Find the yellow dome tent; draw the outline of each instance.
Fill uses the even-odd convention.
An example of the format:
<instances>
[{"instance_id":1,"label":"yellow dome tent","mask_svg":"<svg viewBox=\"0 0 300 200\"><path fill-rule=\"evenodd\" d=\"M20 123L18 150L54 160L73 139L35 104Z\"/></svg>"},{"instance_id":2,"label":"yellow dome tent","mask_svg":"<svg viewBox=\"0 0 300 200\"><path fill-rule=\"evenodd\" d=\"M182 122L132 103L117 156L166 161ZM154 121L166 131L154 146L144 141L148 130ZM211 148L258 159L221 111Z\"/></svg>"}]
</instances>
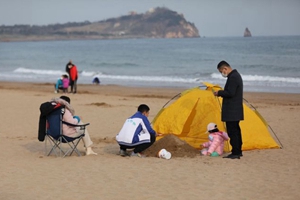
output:
<instances>
[{"instance_id":1,"label":"yellow dome tent","mask_svg":"<svg viewBox=\"0 0 300 200\"><path fill-rule=\"evenodd\" d=\"M213 92L222 89L220 86L208 83L204 83L204 89L200 86L184 91L173 98L180 97L168 106L165 106L161 109L152 122L154 130L163 135L169 134L173 134L190 144L192 146L199 149L201 143L208 141L208 135L206 132L206 128L208 123L212 122L216 123L220 131L226 131L225 123L221 122L221 112L222 98L213 96ZM244 103L244 120L239 123L242 131L243 146L243 150L277 148L281 148L275 141L269 132L267 123L258 112L258 111L250 107ZM228 142L225 146L225 151L230 151L230 146Z\"/></svg>"}]
</instances>

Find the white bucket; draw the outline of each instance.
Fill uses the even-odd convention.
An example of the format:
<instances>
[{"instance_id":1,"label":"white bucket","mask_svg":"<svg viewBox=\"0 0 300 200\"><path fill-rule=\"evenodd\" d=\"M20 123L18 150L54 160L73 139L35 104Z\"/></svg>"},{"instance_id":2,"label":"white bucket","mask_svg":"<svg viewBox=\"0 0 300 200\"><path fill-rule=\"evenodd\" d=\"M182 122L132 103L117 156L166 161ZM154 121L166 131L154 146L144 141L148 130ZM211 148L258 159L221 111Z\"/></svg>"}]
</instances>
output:
<instances>
[{"instance_id":1,"label":"white bucket","mask_svg":"<svg viewBox=\"0 0 300 200\"><path fill-rule=\"evenodd\" d=\"M166 159L170 159L171 157L171 153L169 152L165 149L161 149L158 153L158 157L161 158Z\"/></svg>"}]
</instances>

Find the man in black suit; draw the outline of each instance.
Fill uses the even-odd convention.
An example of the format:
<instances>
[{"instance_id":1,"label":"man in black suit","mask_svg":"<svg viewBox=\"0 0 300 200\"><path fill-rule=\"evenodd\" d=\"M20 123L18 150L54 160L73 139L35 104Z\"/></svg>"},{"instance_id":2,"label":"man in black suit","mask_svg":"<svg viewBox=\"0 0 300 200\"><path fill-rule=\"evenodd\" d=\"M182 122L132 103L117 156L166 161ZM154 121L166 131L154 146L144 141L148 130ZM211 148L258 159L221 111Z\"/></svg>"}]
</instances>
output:
<instances>
[{"instance_id":1,"label":"man in black suit","mask_svg":"<svg viewBox=\"0 0 300 200\"><path fill-rule=\"evenodd\" d=\"M223 98L222 107L222 113L221 120L226 123L226 126L232 148L231 154L222 158L240 159L242 155L242 139L241 130L239 124L240 120L244 120L243 103L243 81L241 76L236 69L232 69L230 65L226 61L222 61L218 64L217 68L223 77L228 77L225 85L224 90L220 90L213 93L215 96L219 96Z\"/></svg>"}]
</instances>

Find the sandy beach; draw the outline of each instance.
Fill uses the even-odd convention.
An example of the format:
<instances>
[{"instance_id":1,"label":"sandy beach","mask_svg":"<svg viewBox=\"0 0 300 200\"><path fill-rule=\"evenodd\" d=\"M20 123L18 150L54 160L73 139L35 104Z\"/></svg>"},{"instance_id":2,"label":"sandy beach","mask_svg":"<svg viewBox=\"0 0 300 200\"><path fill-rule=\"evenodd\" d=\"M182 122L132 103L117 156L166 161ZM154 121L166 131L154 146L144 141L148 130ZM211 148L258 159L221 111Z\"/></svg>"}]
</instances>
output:
<instances>
[{"instance_id":1,"label":"sandy beach","mask_svg":"<svg viewBox=\"0 0 300 200\"><path fill-rule=\"evenodd\" d=\"M63 94L54 94L53 84L22 83L0 82L1 110L0 119L1 123L0 136L1 163L0 168L0 200L32 200L57 199L64 200L75 199L79 200L116 199L192 199L226 199L249 200L257 199L270 200L285 199L294 200L299 199L300 175L298 171L300 167L300 157L299 153L300 135L300 94L268 93L245 93L244 98L254 105L272 128L283 145L283 149L273 149L245 151L243 157L239 160L197 156L193 158L185 157L175 157L168 160L152 157L141 158L135 157L122 157L118 155L119 148L114 139L127 117L131 116L136 110L138 105L142 103L148 104L151 108L149 117L150 122L166 102L172 97L181 92L182 88L149 88L125 87L114 85L78 85L78 94L69 94L72 106L75 108L76 114L82 117L84 122L89 122L88 130L94 143L93 147L98 156L85 156L79 157L74 154L70 157L62 158L44 155L44 143L37 140L38 132L39 108L40 104ZM82 142L78 149L84 152Z\"/></svg>"}]
</instances>

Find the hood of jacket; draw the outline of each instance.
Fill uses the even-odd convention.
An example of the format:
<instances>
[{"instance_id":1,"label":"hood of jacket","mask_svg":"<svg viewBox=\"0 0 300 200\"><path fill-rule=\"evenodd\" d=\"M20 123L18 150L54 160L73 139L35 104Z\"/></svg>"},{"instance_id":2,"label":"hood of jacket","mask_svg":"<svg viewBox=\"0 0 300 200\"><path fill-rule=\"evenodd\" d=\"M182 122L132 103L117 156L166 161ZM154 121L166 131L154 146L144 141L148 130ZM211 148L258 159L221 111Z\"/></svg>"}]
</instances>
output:
<instances>
[{"instance_id":1,"label":"hood of jacket","mask_svg":"<svg viewBox=\"0 0 300 200\"><path fill-rule=\"evenodd\" d=\"M73 116L75 115L75 111L71 105L66 101L60 98L53 98L52 97L51 102L54 102L65 106L66 110L67 108Z\"/></svg>"}]
</instances>

